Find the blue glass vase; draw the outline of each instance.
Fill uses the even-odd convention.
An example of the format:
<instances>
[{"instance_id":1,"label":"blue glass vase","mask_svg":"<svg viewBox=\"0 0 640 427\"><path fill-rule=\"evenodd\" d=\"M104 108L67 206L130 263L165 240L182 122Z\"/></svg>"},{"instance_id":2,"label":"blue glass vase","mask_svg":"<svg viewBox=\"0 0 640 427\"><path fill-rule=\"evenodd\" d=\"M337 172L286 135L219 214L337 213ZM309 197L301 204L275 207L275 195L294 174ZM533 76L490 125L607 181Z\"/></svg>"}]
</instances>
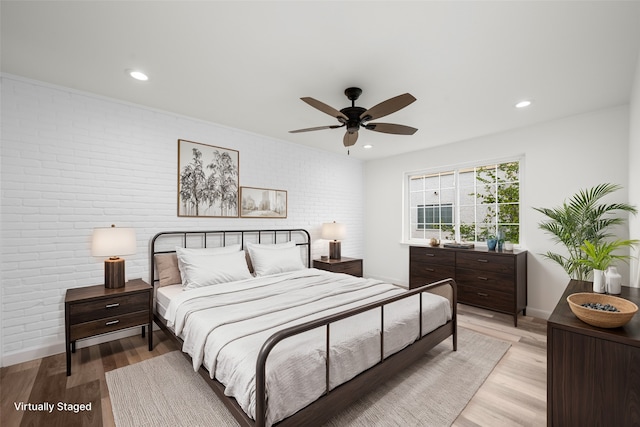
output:
<instances>
[{"instance_id":1,"label":"blue glass vase","mask_svg":"<svg viewBox=\"0 0 640 427\"><path fill-rule=\"evenodd\" d=\"M488 238L487 243L488 250L493 251L497 250L496 249L496 246L498 242L498 240L496 239L489 239Z\"/></svg>"}]
</instances>

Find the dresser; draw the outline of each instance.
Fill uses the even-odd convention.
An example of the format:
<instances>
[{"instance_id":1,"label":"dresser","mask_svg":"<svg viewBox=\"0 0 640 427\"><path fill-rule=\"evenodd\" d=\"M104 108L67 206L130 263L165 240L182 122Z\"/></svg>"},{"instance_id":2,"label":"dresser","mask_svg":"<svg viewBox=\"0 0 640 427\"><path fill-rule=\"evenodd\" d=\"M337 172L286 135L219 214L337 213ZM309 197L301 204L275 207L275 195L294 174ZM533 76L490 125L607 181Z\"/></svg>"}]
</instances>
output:
<instances>
[{"instance_id":1,"label":"dresser","mask_svg":"<svg viewBox=\"0 0 640 427\"><path fill-rule=\"evenodd\" d=\"M621 328L607 329L591 326L581 321L572 313L566 300L567 296L579 292L592 292L592 282L586 282L571 280L547 323L547 426L640 426L640 315L636 314L628 324ZM640 289L623 287L620 297L630 300L640 307Z\"/></svg>"},{"instance_id":2,"label":"dresser","mask_svg":"<svg viewBox=\"0 0 640 427\"><path fill-rule=\"evenodd\" d=\"M320 259L315 259L313 262L313 267L319 269L339 273L349 274L358 277L363 277L363 266L362 259L343 257L339 259L328 259L324 260Z\"/></svg>"},{"instance_id":3,"label":"dresser","mask_svg":"<svg viewBox=\"0 0 640 427\"><path fill-rule=\"evenodd\" d=\"M452 277L458 285L458 302L512 315L516 327L518 313L526 314L527 294L527 251L516 250L512 251L496 252L478 248L469 249L436 247L410 246L409 275L409 284L411 288Z\"/></svg>"},{"instance_id":4,"label":"dresser","mask_svg":"<svg viewBox=\"0 0 640 427\"><path fill-rule=\"evenodd\" d=\"M67 376L71 375L71 353L75 353L76 341L102 334L138 326L142 326L142 337L145 337L145 326L149 327L148 340L148 345L150 352L153 348L152 333L152 287L141 279L137 279L126 282L124 287L111 289L101 285L67 289L65 300L65 331Z\"/></svg>"}]
</instances>

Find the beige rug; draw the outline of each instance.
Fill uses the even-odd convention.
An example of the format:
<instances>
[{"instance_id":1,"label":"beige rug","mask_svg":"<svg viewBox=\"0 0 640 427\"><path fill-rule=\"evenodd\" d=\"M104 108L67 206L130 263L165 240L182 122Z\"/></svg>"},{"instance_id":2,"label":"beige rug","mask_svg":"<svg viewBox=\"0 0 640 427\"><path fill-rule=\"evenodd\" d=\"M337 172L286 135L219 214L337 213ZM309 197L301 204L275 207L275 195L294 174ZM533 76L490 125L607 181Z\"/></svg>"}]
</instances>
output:
<instances>
[{"instance_id":1,"label":"beige rug","mask_svg":"<svg viewBox=\"0 0 640 427\"><path fill-rule=\"evenodd\" d=\"M417 363L357 402L330 422L328 426L355 426L359 427L382 426L450 426L461 412L508 349L510 344L459 327L458 352L452 352L450 338L436 347ZM188 361L178 352L173 352L109 372L106 377L117 427L142 426L207 426L218 427L238 425L203 379L193 371Z\"/></svg>"}]
</instances>

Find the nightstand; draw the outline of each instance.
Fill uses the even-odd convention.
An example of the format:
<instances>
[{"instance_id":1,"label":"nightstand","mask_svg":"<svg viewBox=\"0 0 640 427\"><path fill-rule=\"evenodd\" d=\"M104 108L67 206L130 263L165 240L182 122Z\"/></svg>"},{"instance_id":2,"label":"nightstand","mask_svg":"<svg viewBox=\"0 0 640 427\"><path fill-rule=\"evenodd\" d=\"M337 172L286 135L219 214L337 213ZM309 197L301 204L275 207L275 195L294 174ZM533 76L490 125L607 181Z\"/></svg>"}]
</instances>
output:
<instances>
[{"instance_id":1,"label":"nightstand","mask_svg":"<svg viewBox=\"0 0 640 427\"><path fill-rule=\"evenodd\" d=\"M317 259L313 260L313 267L319 269L339 273L344 273L359 277L363 277L363 272L362 259L361 259L343 257L339 259L329 259L325 260Z\"/></svg>"},{"instance_id":2,"label":"nightstand","mask_svg":"<svg viewBox=\"0 0 640 427\"><path fill-rule=\"evenodd\" d=\"M71 353L75 353L75 344L78 340L137 326L142 326L142 337L145 338L145 326L149 327L148 340L148 347L151 352L153 347L152 336L152 287L141 279L136 279L126 282L123 288L109 289L102 285L68 289L66 293L65 304L65 333L67 376L71 375Z\"/></svg>"}]
</instances>

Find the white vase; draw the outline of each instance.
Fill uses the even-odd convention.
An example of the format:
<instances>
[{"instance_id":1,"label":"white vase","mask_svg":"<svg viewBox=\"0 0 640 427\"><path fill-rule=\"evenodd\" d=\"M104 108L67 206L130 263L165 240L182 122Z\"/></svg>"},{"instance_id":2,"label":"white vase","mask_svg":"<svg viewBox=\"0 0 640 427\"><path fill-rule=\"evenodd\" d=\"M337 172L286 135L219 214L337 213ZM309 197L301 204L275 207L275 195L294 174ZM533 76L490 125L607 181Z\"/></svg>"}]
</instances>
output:
<instances>
[{"instance_id":1,"label":"white vase","mask_svg":"<svg viewBox=\"0 0 640 427\"><path fill-rule=\"evenodd\" d=\"M606 284L605 271L601 270L593 269L593 292L598 293L606 293Z\"/></svg>"},{"instance_id":2,"label":"white vase","mask_svg":"<svg viewBox=\"0 0 640 427\"><path fill-rule=\"evenodd\" d=\"M610 267L605 271L607 293L617 295L621 293L621 287L622 277L618 272L616 267Z\"/></svg>"}]
</instances>

